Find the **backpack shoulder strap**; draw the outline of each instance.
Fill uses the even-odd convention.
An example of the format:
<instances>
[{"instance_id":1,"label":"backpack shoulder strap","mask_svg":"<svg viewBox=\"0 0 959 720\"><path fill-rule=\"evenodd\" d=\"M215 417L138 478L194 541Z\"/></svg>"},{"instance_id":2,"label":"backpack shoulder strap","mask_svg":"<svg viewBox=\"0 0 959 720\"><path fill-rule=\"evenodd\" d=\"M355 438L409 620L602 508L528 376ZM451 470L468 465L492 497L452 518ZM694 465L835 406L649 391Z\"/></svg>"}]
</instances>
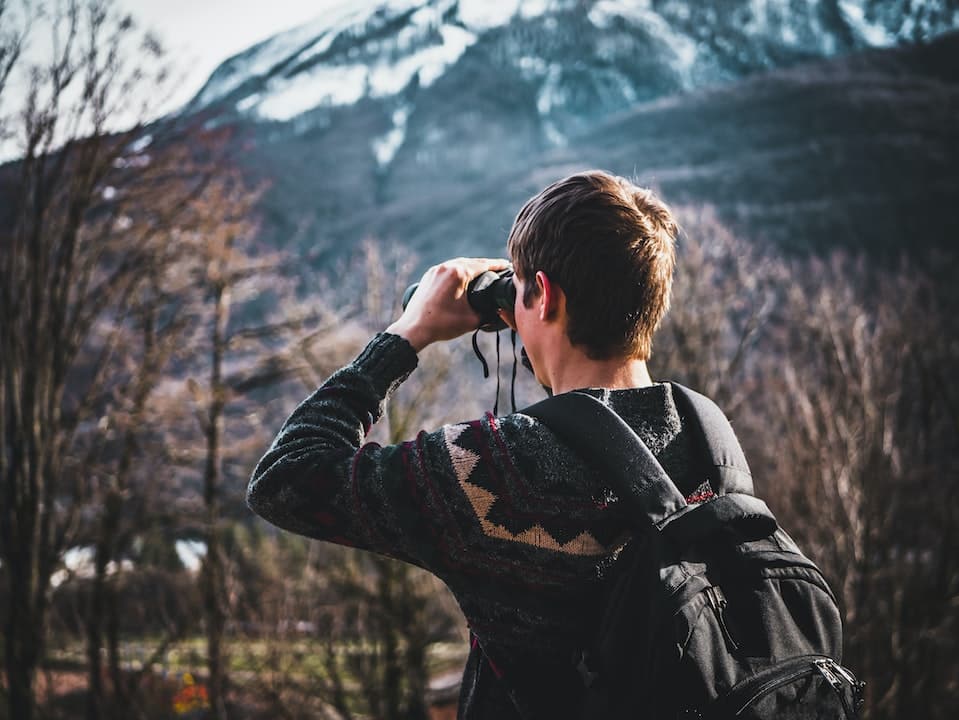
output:
<instances>
[{"instance_id":1,"label":"backpack shoulder strap","mask_svg":"<svg viewBox=\"0 0 959 720\"><path fill-rule=\"evenodd\" d=\"M728 419L712 400L675 382L670 382L674 398L681 413L696 437L694 444L702 449L709 464L710 485L717 494L740 493L753 496L754 492L750 470L739 442Z\"/></svg>"},{"instance_id":2,"label":"backpack shoulder strap","mask_svg":"<svg viewBox=\"0 0 959 720\"><path fill-rule=\"evenodd\" d=\"M652 453L631 427L610 408L591 395L574 391L557 395L530 406L520 412L542 421L578 454L599 464L607 474L610 485L624 501L652 526L667 533L677 542L684 544L710 534L721 526L736 525L754 537L764 537L776 528L775 518L761 499L752 496L752 481L745 458L728 421L718 407L704 396L676 384L678 401L687 407L686 418L690 419L700 442L693 444L705 450L719 495L715 499L700 505L687 505L685 499Z\"/></svg>"},{"instance_id":3,"label":"backpack shoulder strap","mask_svg":"<svg viewBox=\"0 0 959 720\"><path fill-rule=\"evenodd\" d=\"M607 474L610 485L620 497L647 518L652 525L658 525L687 505L685 499L648 448L630 427L613 411L596 398L581 392L567 392L541 401L519 412L541 420L571 448L581 456L599 463Z\"/></svg>"}]
</instances>

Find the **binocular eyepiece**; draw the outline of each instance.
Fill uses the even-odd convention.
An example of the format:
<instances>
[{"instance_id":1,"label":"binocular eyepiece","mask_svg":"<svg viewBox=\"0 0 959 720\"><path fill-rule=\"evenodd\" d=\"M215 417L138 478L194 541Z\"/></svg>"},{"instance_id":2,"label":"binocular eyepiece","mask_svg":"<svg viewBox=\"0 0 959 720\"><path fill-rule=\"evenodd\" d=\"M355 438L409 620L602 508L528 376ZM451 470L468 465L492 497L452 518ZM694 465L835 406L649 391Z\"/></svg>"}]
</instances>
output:
<instances>
[{"instance_id":1,"label":"binocular eyepiece","mask_svg":"<svg viewBox=\"0 0 959 720\"><path fill-rule=\"evenodd\" d=\"M499 309L513 310L517 290L513 282L513 272L512 268L500 271L487 271L471 280L467 289L467 301L480 317L479 330L493 332L505 329L508 325L496 314ZM414 283L407 288L402 299L402 306L404 310L418 287L419 283Z\"/></svg>"}]
</instances>

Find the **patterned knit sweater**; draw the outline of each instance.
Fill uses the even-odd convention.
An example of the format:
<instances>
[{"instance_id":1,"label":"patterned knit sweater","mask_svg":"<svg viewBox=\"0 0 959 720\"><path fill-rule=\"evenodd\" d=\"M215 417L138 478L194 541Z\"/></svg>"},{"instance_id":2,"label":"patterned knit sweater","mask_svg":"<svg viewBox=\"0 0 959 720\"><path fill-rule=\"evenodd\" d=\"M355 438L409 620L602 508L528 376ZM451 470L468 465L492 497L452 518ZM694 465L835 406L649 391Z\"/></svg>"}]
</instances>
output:
<instances>
[{"instance_id":1,"label":"patterned knit sweater","mask_svg":"<svg viewBox=\"0 0 959 720\"><path fill-rule=\"evenodd\" d=\"M542 423L519 412L502 418L493 416L446 426L392 447L363 442L392 391L416 368L417 354L404 338L380 333L352 363L338 371L295 409L254 471L246 500L254 511L281 528L310 537L377 552L427 569L445 582L456 597L475 637L464 675L458 717L466 719L556 718L575 717L582 691L572 660L599 618L602 574L628 538L623 510L598 473L566 447ZM658 384L646 388L623 390L586 390L612 407L637 432L685 495L696 489L688 469L689 441L668 385Z\"/></svg>"}]
</instances>

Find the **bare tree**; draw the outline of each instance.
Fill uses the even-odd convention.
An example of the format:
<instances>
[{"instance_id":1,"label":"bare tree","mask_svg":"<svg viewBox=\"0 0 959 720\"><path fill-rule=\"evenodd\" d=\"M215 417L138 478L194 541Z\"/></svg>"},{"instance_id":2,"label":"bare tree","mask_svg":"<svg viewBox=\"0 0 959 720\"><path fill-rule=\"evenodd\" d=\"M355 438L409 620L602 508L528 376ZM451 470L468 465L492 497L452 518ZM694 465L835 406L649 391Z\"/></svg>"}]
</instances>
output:
<instances>
[{"instance_id":1,"label":"bare tree","mask_svg":"<svg viewBox=\"0 0 959 720\"><path fill-rule=\"evenodd\" d=\"M713 398L729 412L734 412L749 394L749 385L745 380L757 357L756 348L775 308L776 294L775 259L755 246L739 240L718 221L710 208L679 208L683 232L678 244L678 261L670 311L656 337L651 367L691 386Z\"/></svg>"},{"instance_id":2,"label":"bare tree","mask_svg":"<svg viewBox=\"0 0 959 720\"><path fill-rule=\"evenodd\" d=\"M82 9L75 3L55 18L56 54L48 66L34 70L22 119L25 152L12 171L19 176L11 223L4 223L4 253L0 262L0 343L3 347L2 428L0 435L4 502L0 522L0 554L10 587L9 609L5 624L5 651L11 716L31 718L33 710L32 679L41 651L50 577L75 525L83 483L69 468L68 456L73 437L89 418L104 381L100 372L113 350L113 338L102 338L101 361L81 369L76 365L81 352L97 332L97 321L121 308L134 289L155 248L149 244L121 253L115 228L118 208L104 195L104 182L134 135L133 131L110 137L104 127L126 87L128 70L112 52L129 26L123 18L111 27L102 6L94 2ZM4 53L8 64L19 59L16 43ZM70 106L66 96L79 86L81 100Z\"/></svg>"},{"instance_id":3,"label":"bare tree","mask_svg":"<svg viewBox=\"0 0 959 720\"><path fill-rule=\"evenodd\" d=\"M167 71L159 45L148 35L138 42L131 18L117 15L110 0L58 4L50 15L27 15L25 22L49 25L54 56L40 66L27 66L22 49L26 33L0 32L0 99L6 100L11 74L22 69L28 77L26 98L18 126L8 114L1 117L3 136L19 138L22 156L0 170L6 194L0 236L0 360L4 373L0 387L0 557L9 599L3 630L10 716L31 719L34 711L33 678L42 654L52 575L66 548L95 526L96 578L92 588L87 627L90 686L88 715L99 716L103 703L101 659L103 616L110 597L105 580L108 566L117 558L121 516L135 454L136 424L170 347L168 340L178 323L161 317L166 301L164 275L183 248L173 240L178 219L203 185L205 177L187 143L146 134L139 120L150 116L150 102L161 101ZM117 635L111 630L111 665L117 675ZM139 355L131 349L130 337L143 340ZM9 7L2 2L0 12L6 29ZM126 130L115 129L130 117Z\"/></svg>"},{"instance_id":4,"label":"bare tree","mask_svg":"<svg viewBox=\"0 0 959 720\"><path fill-rule=\"evenodd\" d=\"M133 700L121 671L119 627L120 600L118 587L123 561L129 557L134 540L156 521L156 514L150 512L151 500L162 494L143 470L167 461L166 449L150 441L166 418L160 417L148 407L186 331L185 317L177 311L176 287L167 287L164 280L178 253L171 251L149 274L131 300L128 327L116 327L115 332L127 331L119 344L124 348L110 374L110 394L81 465L91 481L90 496L95 508L90 533L94 551L94 570L86 613L86 629L89 687L88 717L97 718L131 706ZM108 713L102 679L104 675L101 649L107 647L108 676L115 697ZM181 633L181 628L174 623L158 652Z\"/></svg>"},{"instance_id":5,"label":"bare tree","mask_svg":"<svg viewBox=\"0 0 959 720\"><path fill-rule=\"evenodd\" d=\"M912 263L889 269L872 267L866 260L836 253L828 259L789 263L784 279L784 324L775 330L778 363L766 362L763 371L767 402L763 415L748 422L778 436L779 442L755 450L777 485L770 485L785 521L831 578L846 614L848 662L866 677L870 717L894 718L919 709L924 717L951 717L956 712L955 693L955 631L959 618L954 601L959 590L959 565L955 558L956 504L941 501L959 491L959 472L953 450L957 417L954 393L945 373L956 362L955 315L946 309L956 303Z\"/></svg>"},{"instance_id":6,"label":"bare tree","mask_svg":"<svg viewBox=\"0 0 959 720\"><path fill-rule=\"evenodd\" d=\"M226 717L227 673L228 659L224 639L231 612L229 558L224 547L224 525L222 515L225 459L247 458L242 475L244 485L253 450L266 440L251 427L227 433L225 425L230 415L245 419L252 414L251 397L303 372L305 364L298 349L302 347L301 335L322 336L334 327L333 315L319 298L311 294L308 303L296 299L297 262L279 252L268 252L256 246L255 207L263 190L249 189L237 171L224 171L211 180L190 209L191 232L181 239L190 246L193 301L188 313L194 318L188 364L197 371L187 382L203 438L202 463L204 561L201 574L204 604L210 696L214 717Z\"/></svg>"}]
</instances>

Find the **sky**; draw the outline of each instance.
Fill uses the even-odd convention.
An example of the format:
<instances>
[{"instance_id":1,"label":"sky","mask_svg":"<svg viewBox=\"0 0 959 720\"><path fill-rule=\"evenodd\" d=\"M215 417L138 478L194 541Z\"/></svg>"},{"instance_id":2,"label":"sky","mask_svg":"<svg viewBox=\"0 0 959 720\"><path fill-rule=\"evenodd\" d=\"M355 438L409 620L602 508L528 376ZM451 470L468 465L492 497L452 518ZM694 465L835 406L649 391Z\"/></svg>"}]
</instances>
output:
<instances>
[{"instance_id":1,"label":"sky","mask_svg":"<svg viewBox=\"0 0 959 720\"><path fill-rule=\"evenodd\" d=\"M115 0L118 8L131 14L141 27L155 30L174 60L176 72L183 77L168 109L179 107L194 95L220 63L229 57L277 33L321 16L326 8L338 0Z\"/></svg>"},{"instance_id":2,"label":"sky","mask_svg":"<svg viewBox=\"0 0 959 720\"><path fill-rule=\"evenodd\" d=\"M113 0L115 11L132 15L139 30L151 30L159 37L172 65L174 83L167 99L155 109L157 116L177 110L197 93L219 64L231 56L278 33L322 16L328 8L351 0ZM53 54L49 24L40 21L34 25L28 39L21 68L11 76L0 106L0 112L9 117L16 117L27 96L28 63L46 63ZM15 131L14 135L0 139L0 164L18 156L23 152L22 133ZM11 3L9 20L12 24L22 20L24 7L37 9L43 5L23 0L23 4ZM115 124L126 127L133 120L122 115ZM51 7L59 1L52 0Z\"/></svg>"}]
</instances>

